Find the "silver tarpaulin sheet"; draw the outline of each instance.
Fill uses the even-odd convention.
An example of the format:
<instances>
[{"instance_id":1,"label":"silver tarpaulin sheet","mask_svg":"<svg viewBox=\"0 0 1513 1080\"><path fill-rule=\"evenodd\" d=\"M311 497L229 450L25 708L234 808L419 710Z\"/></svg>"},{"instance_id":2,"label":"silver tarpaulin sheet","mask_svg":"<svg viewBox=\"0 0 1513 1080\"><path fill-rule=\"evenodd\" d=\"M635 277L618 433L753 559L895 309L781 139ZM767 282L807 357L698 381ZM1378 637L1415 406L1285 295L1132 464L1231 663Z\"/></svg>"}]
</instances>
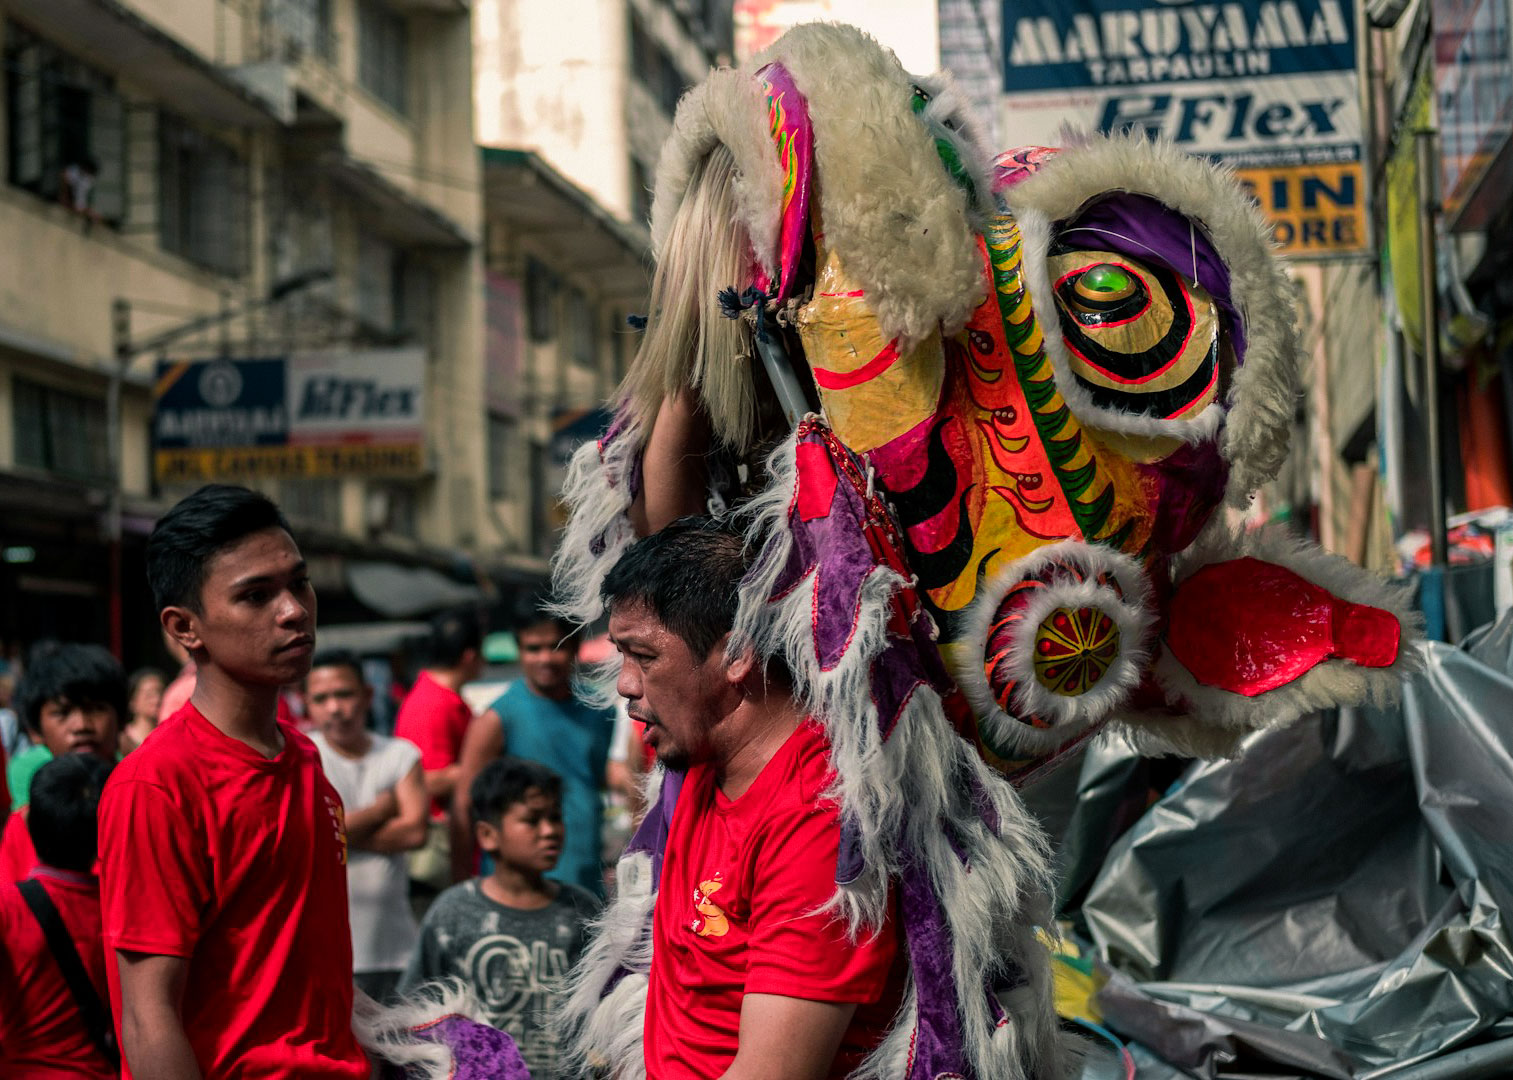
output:
<instances>
[{"instance_id":1,"label":"silver tarpaulin sheet","mask_svg":"<svg viewBox=\"0 0 1513 1080\"><path fill-rule=\"evenodd\" d=\"M1142 1076L1242 1077L1313 1076L1341 1078L1513 1077L1513 736L1513 618L1479 635L1468 651L1431 643L1425 673L1410 680L1398 708L1318 713L1287 729L1255 735L1237 760L1195 763L1117 839L1109 823L1128 817L1131 792L1143 792L1142 764L1127 745L1111 739L1084 757L1075 790L1039 808L1061 840L1062 895L1082 903L1068 914L1111 976L1099 999L1108 1026L1136 1042Z\"/></svg>"}]
</instances>

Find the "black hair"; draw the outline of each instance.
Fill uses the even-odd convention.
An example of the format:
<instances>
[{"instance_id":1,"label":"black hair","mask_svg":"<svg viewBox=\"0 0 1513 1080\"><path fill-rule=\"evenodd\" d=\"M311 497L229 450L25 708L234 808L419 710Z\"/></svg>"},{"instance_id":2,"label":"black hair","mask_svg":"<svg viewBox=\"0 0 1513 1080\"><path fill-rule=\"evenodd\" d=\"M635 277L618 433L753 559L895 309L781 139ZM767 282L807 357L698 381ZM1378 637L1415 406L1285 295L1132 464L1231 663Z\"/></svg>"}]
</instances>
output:
<instances>
[{"instance_id":1,"label":"black hair","mask_svg":"<svg viewBox=\"0 0 1513 1080\"><path fill-rule=\"evenodd\" d=\"M24 674L15 696L19 714L26 728L33 733L40 733L42 707L50 702L90 706L105 706L114 710L118 726L129 720L127 687L122 667L114 657L101 646L89 644L67 644L50 641L37 644L28 657Z\"/></svg>"},{"instance_id":2,"label":"black hair","mask_svg":"<svg viewBox=\"0 0 1513 1080\"><path fill-rule=\"evenodd\" d=\"M113 764L93 754L68 753L57 757L45 764L32 778L26 824L39 862L47 866L84 873L91 872L97 856L97 811L101 795Z\"/></svg>"},{"instance_id":3,"label":"black hair","mask_svg":"<svg viewBox=\"0 0 1513 1080\"><path fill-rule=\"evenodd\" d=\"M437 615L431 620L427 662L436 667L453 667L460 663L467 650L480 651L482 646L482 622L477 611L471 608L460 608Z\"/></svg>"},{"instance_id":4,"label":"black hair","mask_svg":"<svg viewBox=\"0 0 1513 1080\"><path fill-rule=\"evenodd\" d=\"M504 756L488 764L473 781L470 792L473 820L498 825L511 805L523 802L531 790L538 790L548 797L560 803L562 785L560 776L549 768L536 762L512 756Z\"/></svg>"},{"instance_id":5,"label":"black hair","mask_svg":"<svg viewBox=\"0 0 1513 1080\"><path fill-rule=\"evenodd\" d=\"M578 636L581 628L570 619L562 615L554 609L552 596L549 591L543 589L532 594L527 601L518 607L514 628L516 634L535 627L550 624L557 630L560 640L572 643Z\"/></svg>"},{"instance_id":6,"label":"black hair","mask_svg":"<svg viewBox=\"0 0 1513 1080\"><path fill-rule=\"evenodd\" d=\"M601 595L607 609L626 604L644 604L668 629L684 641L697 659L707 657L717 642L733 628L739 601L738 588L751 562L743 533L728 521L704 517L685 517L631 544L603 580Z\"/></svg>"},{"instance_id":7,"label":"black hair","mask_svg":"<svg viewBox=\"0 0 1513 1080\"><path fill-rule=\"evenodd\" d=\"M367 681L361 662L355 653L345 649L333 648L317 652L312 660L310 670L326 667L345 667L351 670L357 677L359 684L366 685Z\"/></svg>"},{"instance_id":8,"label":"black hair","mask_svg":"<svg viewBox=\"0 0 1513 1080\"><path fill-rule=\"evenodd\" d=\"M208 484L181 500L158 521L146 544L147 575L159 611L169 606L180 606L199 612L207 564L215 554L247 536L271 528L291 529L275 503L265 495L236 485Z\"/></svg>"},{"instance_id":9,"label":"black hair","mask_svg":"<svg viewBox=\"0 0 1513 1080\"><path fill-rule=\"evenodd\" d=\"M169 680L165 673L157 668L149 666L140 668L131 673L127 681L127 701L134 697L141 684L150 678L158 678L166 686Z\"/></svg>"}]
</instances>

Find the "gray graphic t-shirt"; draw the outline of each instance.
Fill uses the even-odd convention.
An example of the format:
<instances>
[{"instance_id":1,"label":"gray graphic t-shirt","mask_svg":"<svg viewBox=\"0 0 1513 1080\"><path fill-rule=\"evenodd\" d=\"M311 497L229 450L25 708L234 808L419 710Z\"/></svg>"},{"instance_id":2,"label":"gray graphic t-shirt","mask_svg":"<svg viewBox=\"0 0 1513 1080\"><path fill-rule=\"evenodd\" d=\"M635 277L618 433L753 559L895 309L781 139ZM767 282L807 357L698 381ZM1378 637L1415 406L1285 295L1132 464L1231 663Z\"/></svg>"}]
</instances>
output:
<instances>
[{"instance_id":1,"label":"gray graphic t-shirt","mask_svg":"<svg viewBox=\"0 0 1513 1080\"><path fill-rule=\"evenodd\" d=\"M462 979L479 999L488 1023L511 1034L535 1080L550 1080L557 1076L558 1046L547 1024L566 975L586 944L588 922L598 911L599 901L586 891L569 884L558 884L558 894L550 905L536 910L522 910L502 905L484 896L477 878L449 888L438 897L421 923L419 942L397 989L403 994L432 979L455 977Z\"/></svg>"}]
</instances>

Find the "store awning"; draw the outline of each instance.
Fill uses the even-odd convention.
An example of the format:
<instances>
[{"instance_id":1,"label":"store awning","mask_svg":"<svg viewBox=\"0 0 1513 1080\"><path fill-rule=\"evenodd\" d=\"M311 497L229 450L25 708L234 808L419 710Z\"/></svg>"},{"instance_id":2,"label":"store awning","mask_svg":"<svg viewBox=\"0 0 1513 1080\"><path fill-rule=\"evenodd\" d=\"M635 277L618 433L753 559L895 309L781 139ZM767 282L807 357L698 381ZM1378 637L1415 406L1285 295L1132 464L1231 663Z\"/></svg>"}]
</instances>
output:
<instances>
[{"instance_id":1,"label":"store awning","mask_svg":"<svg viewBox=\"0 0 1513 1080\"><path fill-rule=\"evenodd\" d=\"M332 152L322 155L319 164L342 188L367 203L375 221L380 222L382 234L405 247L461 250L472 247L477 239L459 224L403 189L374 166L343 153Z\"/></svg>"},{"instance_id":2,"label":"store awning","mask_svg":"<svg viewBox=\"0 0 1513 1080\"><path fill-rule=\"evenodd\" d=\"M628 303L644 303L650 288L650 240L646 228L620 221L532 151L491 147L482 148L486 219L515 232L527 233L546 242L553 252L552 269L562 273L592 275L595 291L603 297L622 298Z\"/></svg>"},{"instance_id":3,"label":"store awning","mask_svg":"<svg viewBox=\"0 0 1513 1080\"><path fill-rule=\"evenodd\" d=\"M448 609L484 603L484 594L478 586L458 582L431 568L406 566L390 562L348 562L346 569L347 583L352 593L361 603L387 617L397 619L410 619L432 615Z\"/></svg>"},{"instance_id":4,"label":"store awning","mask_svg":"<svg viewBox=\"0 0 1513 1080\"><path fill-rule=\"evenodd\" d=\"M397 651L419 647L428 641L430 632L429 623L416 621L384 622L322 626L317 627L317 650L341 650L350 652L360 657L385 656Z\"/></svg>"}]
</instances>

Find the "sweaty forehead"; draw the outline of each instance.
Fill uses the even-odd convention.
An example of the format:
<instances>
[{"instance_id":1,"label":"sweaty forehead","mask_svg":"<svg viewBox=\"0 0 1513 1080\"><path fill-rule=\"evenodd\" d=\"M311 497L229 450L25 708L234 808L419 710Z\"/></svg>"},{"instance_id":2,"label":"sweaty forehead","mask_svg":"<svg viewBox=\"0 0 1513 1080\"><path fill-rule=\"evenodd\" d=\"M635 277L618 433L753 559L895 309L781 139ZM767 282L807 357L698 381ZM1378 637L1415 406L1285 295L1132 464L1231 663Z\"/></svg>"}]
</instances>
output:
<instances>
[{"instance_id":1,"label":"sweaty forehead","mask_svg":"<svg viewBox=\"0 0 1513 1080\"><path fill-rule=\"evenodd\" d=\"M634 640L647 641L672 636L672 632L661 620L649 604L638 599L628 599L616 603L611 607L608 625L610 637L616 641Z\"/></svg>"}]
</instances>

